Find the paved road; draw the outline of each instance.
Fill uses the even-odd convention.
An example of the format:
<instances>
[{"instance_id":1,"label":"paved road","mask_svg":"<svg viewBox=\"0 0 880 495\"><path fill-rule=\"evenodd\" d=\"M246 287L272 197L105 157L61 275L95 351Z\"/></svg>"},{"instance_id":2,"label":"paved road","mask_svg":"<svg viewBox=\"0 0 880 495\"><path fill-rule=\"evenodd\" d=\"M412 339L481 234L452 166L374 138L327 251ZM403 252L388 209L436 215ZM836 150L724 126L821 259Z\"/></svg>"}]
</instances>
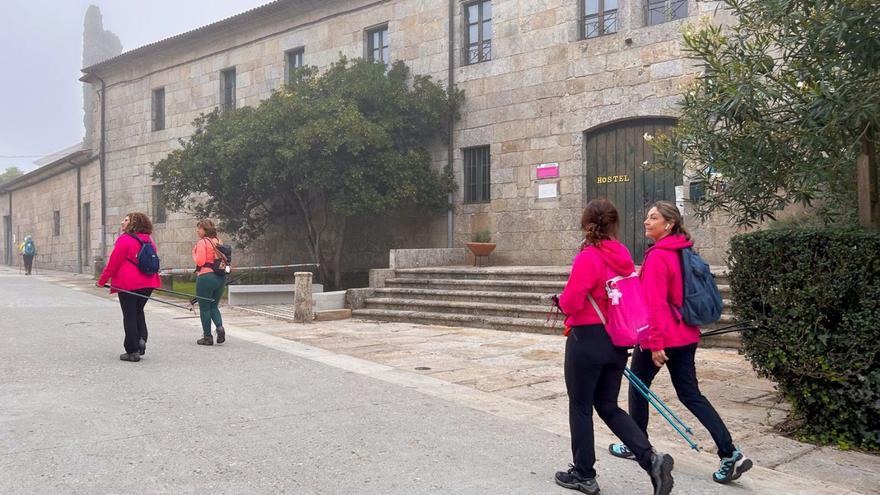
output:
<instances>
[{"instance_id":1,"label":"paved road","mask_svg":"<svg viewBox=\"0 0 880 495\"><path fill-rule=\"evenodd\" d=\"M568 462L568 439L537 427L534 417L517 422L512 414L495 414L483 395L463 398L460 387L398 370L386 371L352 358L245 329L231 331L226 345L207 348L195 345L197 320L180 319L186 312L148 305L151 336L146 357L139 364L118 361L122 348L121 314L116 303L89 290L77 290L0 269L0 494L35 493L223 493L246 494L281 493L312 494L573 494L552 484L553 472ZM614 459L600 453L599 471L603 494L650 493L650 483L633 462ZM708 472L688 468L686 458L676 475L676 493L749 493L745 486L722 487L707 480ZM768 486L760 493L795 493Z\"/></svg>"}]
</instances>

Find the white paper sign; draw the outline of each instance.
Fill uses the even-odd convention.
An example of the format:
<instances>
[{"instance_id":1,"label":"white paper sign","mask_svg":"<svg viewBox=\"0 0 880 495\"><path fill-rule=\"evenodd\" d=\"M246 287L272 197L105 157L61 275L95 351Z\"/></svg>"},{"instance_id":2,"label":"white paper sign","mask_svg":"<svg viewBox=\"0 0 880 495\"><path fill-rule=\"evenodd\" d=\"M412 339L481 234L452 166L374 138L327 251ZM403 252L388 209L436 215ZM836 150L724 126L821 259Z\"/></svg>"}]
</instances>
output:
<instances>
[{"instance_id":1,"label":"white paper sign","mask_svg":"<svg viewBox=\"0 0 880 495\"><path fill-rule=\"evenodd\" d=\"M538 199L554 198L558 196L558 183L552 183L550 184L542 184L538 185Z\"/></svg>"},{"instance_id":2,"label":"white paper sign","mask_svg":"<svg viewBox=\"0 0 880 495\"><path fill-rule=\"evenodd\" d=\"M684 195L684 186L675 186L675 199L676 205L681 213L684 211L685 202Z\"/></svg>"}]
</instances>

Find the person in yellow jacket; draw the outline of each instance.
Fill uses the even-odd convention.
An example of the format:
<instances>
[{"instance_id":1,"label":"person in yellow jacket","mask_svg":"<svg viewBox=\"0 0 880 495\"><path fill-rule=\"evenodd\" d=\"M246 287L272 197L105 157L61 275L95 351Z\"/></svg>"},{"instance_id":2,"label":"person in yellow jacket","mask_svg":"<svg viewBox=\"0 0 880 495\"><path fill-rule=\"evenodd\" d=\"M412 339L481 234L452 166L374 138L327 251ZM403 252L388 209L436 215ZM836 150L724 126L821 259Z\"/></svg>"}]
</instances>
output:
<instances>
[{"instance_id":1,"label":"person in yellow jacket","mask_svg":"<svg viewBox=\"0 0 880 495\"><path fill-rule=\"evenodd\" d=\"M26 275L30 275L33 267L33 261L36 254L36 250L34 242L31 236L27 235L19 247L19 251L23 259Z\"/></svg>"}]
</instances>

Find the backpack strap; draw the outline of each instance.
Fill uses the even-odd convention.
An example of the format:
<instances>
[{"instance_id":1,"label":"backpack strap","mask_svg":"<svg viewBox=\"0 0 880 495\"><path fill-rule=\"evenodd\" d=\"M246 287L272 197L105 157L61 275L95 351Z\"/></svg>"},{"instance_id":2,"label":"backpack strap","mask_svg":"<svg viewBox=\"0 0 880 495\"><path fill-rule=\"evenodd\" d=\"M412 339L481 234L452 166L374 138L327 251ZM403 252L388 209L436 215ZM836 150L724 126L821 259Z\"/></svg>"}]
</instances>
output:
<instances>
[{"instance_id":1,"label":"backpack strap","mask_svg":"<svg viewBox=\"0 0 880 495\"><path fill-rule=\"evenodd\" d=\"M587 295L590 302L600 319L603 325L607 325L607 323L604 315L600 309L597 303L590 293L587 294Z\"/></svg>"},{"instance_id":2,"label":"backpack strap","mask_svg":"<svg viewBox=\"0 0 880 495\"><path fill-rule=\"evenodd\" d=\"M133 238L139 243L140 247L138 254L139 252L140 254L140 249L142 249L146 242L142 240L137 236L134 233L128 232L125 234ZM126 257L126 259L137 266L138 266L138 262L136 260L132 260L130 257Z\"/></svg>"}]
</instances>

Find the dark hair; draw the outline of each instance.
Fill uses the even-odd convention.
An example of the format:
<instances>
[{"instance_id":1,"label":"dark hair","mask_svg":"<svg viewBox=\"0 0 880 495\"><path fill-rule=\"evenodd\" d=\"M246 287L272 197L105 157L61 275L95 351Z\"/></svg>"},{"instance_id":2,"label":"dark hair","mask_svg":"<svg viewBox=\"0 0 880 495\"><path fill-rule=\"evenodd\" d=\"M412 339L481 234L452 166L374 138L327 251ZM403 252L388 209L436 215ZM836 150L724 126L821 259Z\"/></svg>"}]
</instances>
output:
<instances>
[{"instance_id":1,"label":"dark hair","mask_svg":"<svg viewBox=\"0 0 880 495\"><path fill-rule=\"evenodd\" d=\"M217 238L218 234L217 228L212 220L208 219L203 219L198 222L197 227L203 229L205 233L205 237L210 238Z\"/></svg>"},{"instance_id":2,"label":"dark hair","mask_svg":"<svg viewBox=\"0 0 880 495\"><path fill-rule=\"evenodd\" d=\"M669 235L683 235L687 240L691 240L691 236L683 224L683 218L680 211L676 205L668 201L657 201L652 206L652 208L656 208L660 214L671 226Z\"/></svg>"},{"instance_id":3,"label":"dark hair","mask_svg":"<svg viewBox=\"0 0 880 495\"><path fill-rule=\"evenodd\" d=\"M605 198L599 198L590 201L586 206L583 212L581 220L581 227L584 232L584 247L591 245L598 246L601 241L613 239L617 236L619 216L615 205L609 200Z\"/></svg>"},{"instance_id":4,"label":"dark hair","mask_svg":"<svg viewBox=\"0 0 880 495\"><path fill-rule=\"evenodd\" d=\"M129 222L125 230L128 233L135 233L152 234L153 230L153 226L149 218L146 214L138 212L127 213L129 218Z\"/></svg>"}]
</instances>

